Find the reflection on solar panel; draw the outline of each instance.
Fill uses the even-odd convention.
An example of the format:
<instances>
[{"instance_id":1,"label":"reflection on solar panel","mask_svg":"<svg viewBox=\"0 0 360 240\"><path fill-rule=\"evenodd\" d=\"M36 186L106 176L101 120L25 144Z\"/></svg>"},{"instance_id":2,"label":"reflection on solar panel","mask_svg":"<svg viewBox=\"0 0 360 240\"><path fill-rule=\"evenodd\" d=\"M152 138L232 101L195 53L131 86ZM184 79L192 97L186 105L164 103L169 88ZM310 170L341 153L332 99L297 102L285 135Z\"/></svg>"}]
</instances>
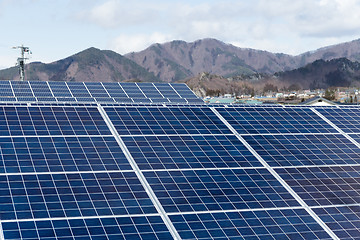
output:
<instances>
[{"instance_id":1,"label":"reflection on solar panel","mask_svg":"<svg viewBox=\"0 0 360 240\"><path fill-rule=\"evenodd\" d=\"M0 173L16 173L39 172L61 172L84 171L102 171L127 170L131 170L131 166L117 143L113 137L72 137L10 137L0 138L0 156L1 162L0 169Z\"/></svg>"},{"instance_id":2,"label":"reflection on solar panel","mask_svg":"<svg viewBox=\"0 0 360 240\"><path fill-rule=\"evenodd\" d=\"M5 194L0 199L2 203L0 207L1 220L26 219L33 219L64 217L95 216L122 215L133 214L156 213L156 210L136 176L134 172L114 173L86 173L66 174L16 175L0 176L0 191Z\"/></svg>"},{"instance_id":3,"label":"reflection on solar panel","mask_svg":"<svg viewBox=\"0 0 360 240\"><path fill-rule=\"evenodd\" d=\"M360 148L349 141L345 136L338 134L333 134L329 135L264 135L244 136L244 138L270 166L289 166L312 165L322 165L345 164L360 164Z\"/></svg>"},{"instance_id":4,"label":"reflection on solar panel","mask_svg":"<svg viewBox=\"0 0 360 240\"><path fill-rule=\"evenodd\" d=\"M171 215L170 217L179 233L182 239L332 239L314 220L304 209L288 209L286 210L279 210L257 211L206 213L179 215Z\"/></svg>"},{"instance_id":5,"label":"reflection on solar panel","mask_svg":"<svg viewBox=\"0 0 360 240\"><path fill-rule=\"evenodd\" d=\"M342 130L347 133L359 133L360 131L360 109L358 108L324 108L320 109L317 109L319 112L333 123Z\"/></svg>"},{"instance_id":6,"label":"reflection on solar panel","mask_svg":"<svg viewBox=\"0 0 360 240\"><path fill-rule=\"evenodd\" d=\"M225 170L216 170L172 171L143 172L154 191L163 207L168 212L186 212L209 211L224 210L265 208L288 207L300 206L297 202L273 176L265 169L229 169Z\"/></svg>"},{"instance_id":7,"label":"reflection on solar panel","mask_svg":"<svg viewBox=\"0 0 360 240\"><path fill-rule=\"evenodd\" d=\"M299 108L281 108L277 107L269 108L255 107L257 108L217 108L218 112L236 129L239 134L255 134L278 133L322 133L337 132L336 130L309 109Z\"/></svg>"},{"instance_id":8,"label":"reflection on solar panel","mask_svg":"<svg viewBox=\"0 0 360 240\"><path fill-rule=\"evenodd\" d=\"M113 108L107 108L105 109L115 127L120 135L155 134L231 134L230 130L216 116L209 108L187 108L145 107L118 107Z\"/></svg>"},{"instance_id":9,"label":"reflection on solar panel","mask_svg":"<svg viewBox=\"0 0 360 240\"><path fill-rule=\"evenodd\" d=\"M306 203L310 206L344 205L345 204L360 204L360 166L338 166L336 167L317 167L295 168L284 168L276 170L281 177L289 184Z\"/></svg>"},{"instance_id":10,"label":"reflection on solar panel","mask_svg":"<svg viewBox=\"0 0 360 240\"><path fill-rule=\"evenodd\" d=\"M233 106L205 105L185 84L153 83L85 83L0 81L0 177L0 239L240 239L355 239L359 237L360 179L360 142L359 107L315 107Z\"/></svg>"},{"instance_id":11,"label":"reflection on solar panel","mask_svg":"<svg viewBox=\"0 0 360 240\"><path fill-rule=\"evenodd\" d=\"M320 217L334 232L340 239L359 239L360 235L360 206L345 206L341 207L336 207L318 208L314 208L315 213L320 216Z\"/></svg>"},{"instance_id":12,"label":"reflection on solar panel","mask_svg":"<svg viewBox=\"0 0 360 240\"><path fill-rule=\"evenodd\" d=\"M231 135L229 136L222 136L144 136L124 137L122 138L131 154L137 163L140 169L144 170L149 169L176 169L199 168L213 168L236 167L257 167L261 166L260 162L256 159L236 137Z\"/></svg>"}]
</instances>

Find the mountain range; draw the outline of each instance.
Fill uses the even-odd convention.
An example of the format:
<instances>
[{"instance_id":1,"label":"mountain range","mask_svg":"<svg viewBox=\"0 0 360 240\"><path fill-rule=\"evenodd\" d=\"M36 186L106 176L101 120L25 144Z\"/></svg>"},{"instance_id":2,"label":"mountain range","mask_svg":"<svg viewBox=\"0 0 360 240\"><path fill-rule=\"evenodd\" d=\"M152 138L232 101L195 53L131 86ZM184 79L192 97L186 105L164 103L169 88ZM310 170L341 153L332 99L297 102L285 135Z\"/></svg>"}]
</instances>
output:
<instances>
[{"instance_id":1,"label":"mountain range","mask_svg":"<svg viewBox=\"0 0 360 240\"><path fill-rule=\"evenodd\" d=\"M211 75L213 79L234 79L238 81L244 81L249 84L262 83L272 81L277 84L288 86L295 83L301 88L328 87L339 83L337 77L346 75L347 81L344 85L351 85L357 74L357 61L360 61L360 39L340 44L329 46L295 56L281 53L273 53L266 51L238 47L213 39L202 39L194 42L174 41L162 44L155 44L142 51L121 55L109 50L101 50L94 48L90 48L66 58L49 64L34 62L26 65L26 78L30 80L63 81L132 81L167 82L184 81ZM15 67L0 70L0 79L19 79L18 69ZM331 71L337 71L336 64L330 60L339 60L342 73L337 75ZM325 79L326 74L334 78L330 81ZM305 72L316 73L315 75L305 74Z\"/></svg>"}]
</instances>

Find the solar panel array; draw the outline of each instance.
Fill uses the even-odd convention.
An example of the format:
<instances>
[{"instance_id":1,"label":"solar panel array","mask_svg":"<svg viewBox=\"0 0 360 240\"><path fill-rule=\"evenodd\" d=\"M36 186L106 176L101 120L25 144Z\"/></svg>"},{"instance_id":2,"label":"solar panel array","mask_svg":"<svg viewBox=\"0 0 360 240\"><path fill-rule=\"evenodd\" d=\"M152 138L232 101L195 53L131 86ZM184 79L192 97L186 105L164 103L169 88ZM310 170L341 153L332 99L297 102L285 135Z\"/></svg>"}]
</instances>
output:
<instances>
[{"instance_id":1,"label":"solar panel array","mask_svg":"<svg viewBox=\"0 0 360 240\"><path fill-rule=\"evenodd\" d=\"M112 82L108 83L94 82L51 82L29 81L0 81L0 102L57 102L112 103L151 103L160 104L165 103L184 104L203 104L204 102L193 93L185 84L163 83L124 83Z\"/></svg>"},{"instance_id":2,"label":"solar panel array","mask_svg":"<svg viewBox=\"0 0 360 240\"><path fill-rule=\"evenodd\" d=\"M219 106L197 105L198 101L185 85L169 84L29 82L4 82L0 83L0 96L12 101L0 103L0 239L262 239L359 239L360 231L360 107L343 107Z\"/></svg>"}]
</instances>

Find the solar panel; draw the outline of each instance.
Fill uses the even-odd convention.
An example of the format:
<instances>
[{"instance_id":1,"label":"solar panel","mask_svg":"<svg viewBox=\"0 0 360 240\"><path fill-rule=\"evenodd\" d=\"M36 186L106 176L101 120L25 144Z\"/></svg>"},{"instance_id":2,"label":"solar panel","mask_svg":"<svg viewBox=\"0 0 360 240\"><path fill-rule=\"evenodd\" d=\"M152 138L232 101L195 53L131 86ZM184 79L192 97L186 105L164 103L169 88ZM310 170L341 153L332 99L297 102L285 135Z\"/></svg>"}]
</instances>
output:
<instances>
[{"instance_id":1,"label":"solar panel","mask_svg":"<svg viewBox=\"0 0 360 240\"><path fill-rule=\"evenodd\" d=\"M67 85L66 86L66 82L48 82L50 88L52 93L53 93L54 97L59 98L72 98L73 96L70 91Z\"/></svg>"},{"instance_id":2,"label":"solar panel","mask_svg":"<svg viewBox=\"0 0 360 240\"><path fill-rule=\"evenodd\" d=\"M142 92L138 86L137 87L136 83L120 83L120 85L126 93L128 97L132 98L145 99L146 99L146 97Z\"/></svg>"},{"instance_id":3,"label":"solar panel","mask_svg":"<svg viewBox=\"0 0 360 240\"><path fill-rule=\"evenodd\" d=\"M33 92L35 97L53 97L53 95L47 83L47 82L34 81L30 81L29 83L31 88Z\"/></svg>"},{"instance_id":4,"label":"solar panel","mask_svg":"<svg viewBox=\"0 0 360 240\"><path fill-rule=\"evenodd\" d=\"M0 108L0 136L46 135L109 135L110 131L96 108L74 107L35 107L5 106Z\"/></svg>"},{"instance_id":5,"label":"solar panel","mask_svg":"<svg viewBox=\"0 0 360 240\"><path fill-rule=\"evenodd\" d=\"M251 211L235 212L200 213L196 214L172 215L170 217L182 239L332 239L316 221L303 209L287 209L285 210Z\"/></svg>"},{"instance_id":6,"label":"solar panel","mask_svg":"<svg viewBox=\"0 0 360 240\"><path fill-rule=\"evenodd\" d=\"M0 81L0 97L14 97L14 93L13 92L9 81Z\"/></svg>"},{"instance_id":7,"label":"solar panel","mask_svg":"<svg viewBox=\"0 0 360 240\"><path fill-rule=\"evenodd\" d=\"M133 216L131 217L116 217L96 218L74 219L65 219L43 220L20 222L7 222L3 223L3 230L5 239L22 239L26 240L43 239L111 239L115 240L120 239L171 239L172 237L169 231L159 216Z\"/></svg>"},{"instance_id":8,"label":"solar panel","mask_svg":"<svg viewBox=\"0 0 360 240\"><path fill-rule=\"evenodd\" d=\"M15 97L32 97L34 96L32 91L29 85L29 82L25 81L10 81L10 83L12 87Z\"/></svg>"},{"instance_id":9,"label":"solar panel","mask_svg":"<svg viewBox=\"0 0 360 240\"><path fill-rule=\"evenodd\" d=\"M319 112L333 123L342 130L347 133L360 133L360 109L358 108L324 108L316 110Z\"/></svg>"},{"instance_id":10,"label":"solar panel","mask_svg":"<svg viewBox=\"0 0 360 240\"><path fill-rule=\"evenodd\" d=\"M135 136L122 138L135 161L141 170L151 169L177 169L200 168L215 168L238 167L257 167L262 166L260 163L235 136L230 135L228 136L222 136Z\"/></svg>"},{"instance_id":11,"label":"solar panel","mask_svg":"<svg viewBox=\"0 0 360 240\"><path fill-rule=\"evenodd\" d=\"M231 131L216 116L209 108L199 108L155 107L113 107L115 108L106 107L105 109L110 119L120 135L153 134L231 134Z\"/></svg>"},{"instance_id":12,"label":"solar panel","mask_svg":"<svg viewBox=\"0 0 360 240\"><path fill-rule=\"evenodd\" d=\"M97 98L110 98L110 96L109 95L100 82L94 83L88 82L90 83L86 83L86 86L92 97Z\"/></svg>"},{"instance_id":13,"label":"solar panel","mask_svg":"<svg viewBox=\"0 0 360 240\"><path fill-rule=\"evenodd\" d=\"M326 135L261 135L245 136L243 137L257 152L271 167L283 166L319 165L353 164L360 164L360 148L359 148L344 136L339 134L328 134Z\"/></svg>"},{"instance_id":14,"label":"solar panel","mask_svg":"<svg viewBox=\"0 0 360 240\"><path fill-rule=\"evenodd\" d=\"M344 206L340 207L332 207L318 208L314 208L315 213L320 216L320 217L332 230L340 239L358 239L360 235L360 206Z\"/></svg>"},{"instance_id":15,"label":"solar panel","mask_svg":"<svg viewBox=\"0 0 360 240\"><path fill-rule=\"evenodd\" d=\"M184 84L154 83L120 83L30 82L2 81L0 85L0 97L9 103L0 105L0 239L169 239L173 238L190 239L337 239L355 239L359 236L360 178L360 134L357 121L358 107L315 108L307 107L206 105Z\"/></svg>"},{"instance_id":16,"label":"solar panel","mask_svg":"<svg viewBox=\"0 0 360 240\"><path fill-rule=\"evenodd\" d=\"M0 176L0 191L7 195L0 196L0 212L2 220L55 218L64 217L107 216L119 215L156 213L157 211L152 203L134 172L118 172L114 173L98 172L94 173L86 172L88 173L44 174L8 175L4 176Z\"/></svg>"},{"instance_id":17,"label":"solar panel","mask_svg":"<svg viewBox=\"0 0 360 240\"><path fill-rule=\"evenodd\" d=\"M265 169L260 168L258 169L236 169L214 170L193 170L171 171L145 171L144 175L149 183L166 212L170 213L177 212L192 212L245 209L291 207L299 206L299 204L277 180Z\"/></svg>"},{"instance_id":18,"label":"solar panel","mask_svg":"<svg viewBox=\"0 0 360 240\"><path fill-rule=\"evenodd\" d=\"M170 84L173 89L183 98L190 99L199 99L194 93L187 85L183 84Z\"/></svg>"},{"instance_id":19,"label":"solar panel","mask_svg":"<svg viewBox=\"0 0 360 240\"><path fill-rule=\"evenodd\" d=\"M304 109L305 108L266 108L260 107L252 108L244 107L238 108L216 108L217 111L226 119L228 123L232 125L239 134L259 134L292 133L335 133L337 131L317 115L308 108Z\"/></svg>"},{"instance_id":20,"label":"solar panel","mask_svg":"<svg viewBox=\"0 0 360 240\"><path fill-rule=\"evenodd\" d=\"M278 173L296 192L309 206L345 205L348 204L360 204L360 165L356 166L347 166L325 167L315 167L293 168L285 168L275 169Z\"/></svg>"},{"instance_id":21,"label":"solar panel","mask_svg":"<svg viewBox=\"0 0 360 240\"><path fill-rule=\"evenodd\" d=\"M132 169L128 161L116 141L113 137L104 137L100 136L96 137L49 137L10 137L0 138L0 159L1 163L0 168L0 173L58 172L91 171L107 171L128 170Z\"/></svg>"},{"instance_id":22,"label":"solar panel","mask_svg":"<svg viewBox=\"0 0 360 240\"><path fill-rule=\"evenodd\" d=\"M85 83L79 82L67 82L68 87L74 97L79 98L90 98L91 96L89 92L86 87Z\"/></svg>"}]
</instances>

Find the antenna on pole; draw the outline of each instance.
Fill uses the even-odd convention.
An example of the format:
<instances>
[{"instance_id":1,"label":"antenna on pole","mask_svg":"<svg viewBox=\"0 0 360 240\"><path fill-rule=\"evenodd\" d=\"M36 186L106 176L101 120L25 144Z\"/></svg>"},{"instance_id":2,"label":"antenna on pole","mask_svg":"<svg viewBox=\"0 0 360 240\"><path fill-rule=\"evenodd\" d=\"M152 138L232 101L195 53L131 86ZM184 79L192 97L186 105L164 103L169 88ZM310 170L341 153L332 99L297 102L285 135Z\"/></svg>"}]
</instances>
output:
<instances>
[{"instance_id":1,"label":"antenna on pole","mask_svg":"<svg viewBox=\"0 0 360 240\"><path fill-rule=\"evenodd\" d=\"M13 49L20 49L21 51L21 55L17 60L17 66L19 66L20 80L23 81L24 81L25 77L25 60L29 59L25 57L25 53L30 54L31 54L29 47L24 47L24 45L19 46L13 47Z\"/></svg>"}]
</instances>

